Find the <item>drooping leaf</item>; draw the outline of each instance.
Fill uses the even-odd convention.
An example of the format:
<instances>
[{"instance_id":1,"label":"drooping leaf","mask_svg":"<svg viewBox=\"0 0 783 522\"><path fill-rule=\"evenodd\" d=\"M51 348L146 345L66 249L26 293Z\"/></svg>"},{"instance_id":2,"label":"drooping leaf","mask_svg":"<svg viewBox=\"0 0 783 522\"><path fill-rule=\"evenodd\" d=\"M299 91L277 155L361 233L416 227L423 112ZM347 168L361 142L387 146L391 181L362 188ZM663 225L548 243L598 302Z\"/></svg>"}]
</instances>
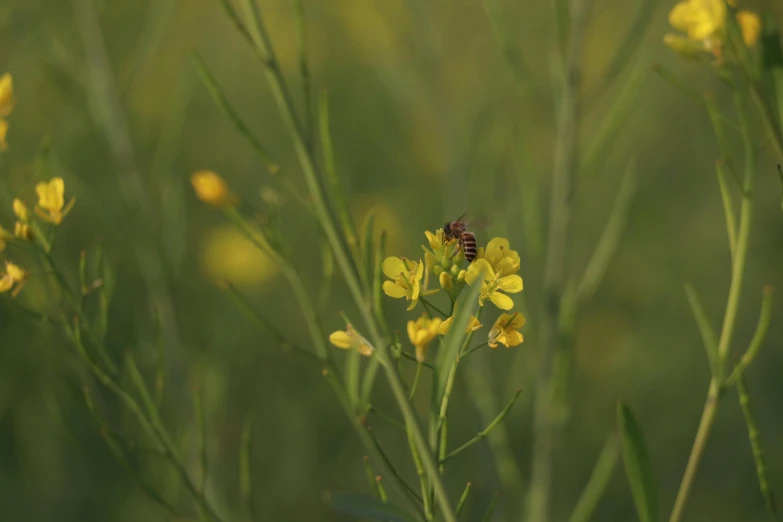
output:
<instances>
[{"instance_id":1,"label":"drooping leaf","mask_svg":"<svg viewBox=\"0 0 783 522\"><path fill-rule=\"evenodd\" d=\"M658 518L657 493L650 460L641 429L628 407L622 403L618 403L617 412L617 421L622 443L622 454L628 482L631 489L638 516L641 522L656 522Z\"/></svg>"}]
</instances>

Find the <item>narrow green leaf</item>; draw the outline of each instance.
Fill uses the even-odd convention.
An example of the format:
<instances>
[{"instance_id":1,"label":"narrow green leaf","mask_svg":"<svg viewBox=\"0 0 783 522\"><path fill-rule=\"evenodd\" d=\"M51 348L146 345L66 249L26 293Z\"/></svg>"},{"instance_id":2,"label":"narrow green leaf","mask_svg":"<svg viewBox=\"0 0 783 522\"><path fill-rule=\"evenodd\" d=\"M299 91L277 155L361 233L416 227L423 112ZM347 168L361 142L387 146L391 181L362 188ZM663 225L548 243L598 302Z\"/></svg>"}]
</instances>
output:
<instances>
[{"instance_id":1,"label":"narrow green leaf","mask_svg":"<svg viewBox=\"0 0 783 522\"><path fill-rule=\"evenodd\" d=\"M493 497L483 518L482 517L482 522L490 522L494 511L500 496L500 493L496 493Z\"/></svg>"},{"instance_id":2,"label":"narrow green leaf","mask_svg":"<svg viewBox=\"0 0 783 522\"><path fill-rule=\"evenodd\" d=\"M698 295L692 285L686 284L685 289L691 309L698 326L707 355L713 377L714 376L720 380L720 373L722 373L718 351L718 344L717 339L702 306Z\"/></svg>"},{"instance_id":3,"label":"narrow green leaf","mask_svg":"<svg viewBox=\"0 0 783 522\"><path fill-rule=\"evenodd\" d=\"M357 517L362 517L377 520L392 522L415 522L415 519L400 508L392 504L383 502L379 499L368 495L353 493L329 493L326 500L329 505L335 509Z\"/></svg>"},{"instance_id":4,"label":"narrow green leaf","mask_svg":"<svg viewBox=\"0 0 783 522\"><path fill-rule=\"evenodd\" d=\"M374 273L373 258L375 254L376 247L374 239L375 225L375 211L370 211L365 218L362 225L363 231L363 238L361 248L363 263L364 276L368 286L368 293L372 293L371 284L374 279Z\"/></svg>"},{"instance_id":5,"label":"narrow green leaf","mask_svg":"<svg viewBox=\"0 0 783 522\"><path fill-rule=\"evenodd\" d=\"M628 482L631 489L638 516L641 522L654 522L658 520L657 492L649 456L641 429L628 407L618 402L617 411L617 420L622 442L622 453Z\"/></svg>"},{"instance_id":6,"label":"narrow green leaf","mask_svg":"<svg viewBox=\"0 0 783 522\"><path fill-rule=\"evenodd\" d=\"M727 384L730 384L741 377L746 368L751 364L758 354L765 340L770 324L772 312L772 305L773 287L768 285L763 288L763 295L761 309L756 329L747 350L743 355L735 368L727 379Z\"/></svg>"},{"instance_id":7,"label":"narrow green leaf","mask_svg":"<svg viewBox=\"0 0 783 522\"><path fill-rule=\"evenodd\" d=\"M569 522L588 522L605 491L611 478L620 455L620 442L616 434L611 434L605 443L602 451L593 469L590 477L569 519Z\"/></svg>"},{"instance_id":8,"label":"narrow green leaf","mask_svg":"<svg viewBox=\"0 0 783 522\"><path fill-rule=\"evenodd\" d=\"M468 497L470 491L472 486L472 482L468 482L466 485L460 498L456 510L456 515L459 516L463 509Z\"/></svg>"},{"instance_id":9,"label":"narrow green leaf","mask_svg":"<svg viewBox=\"0 0 783 522\"><path fill-rule=\"evenodd\" d=\"M766 462L757 424L753 415L749 394L741 373L736 382L740 405L743 412L756 470L760 490L768 508L775 520L780 520L777 510L774 496L769 483Z\"/></svg>"}]
</instances>

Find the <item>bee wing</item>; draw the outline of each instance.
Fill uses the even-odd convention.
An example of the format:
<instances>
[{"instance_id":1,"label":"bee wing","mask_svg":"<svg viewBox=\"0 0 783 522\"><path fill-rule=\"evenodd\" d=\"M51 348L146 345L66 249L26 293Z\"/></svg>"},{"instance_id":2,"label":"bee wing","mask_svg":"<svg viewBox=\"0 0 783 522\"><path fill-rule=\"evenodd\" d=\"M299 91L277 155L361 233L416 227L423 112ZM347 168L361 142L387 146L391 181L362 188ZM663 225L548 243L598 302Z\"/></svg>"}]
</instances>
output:
<instances>
[{"instance_id":1,"label":"bee wing","mask_svg":"<svg viewBox=\"0 0 783 522\"><path fill-rule=\"evenodd\" d=\"M469 230L474 232L487 230L485 229L492 225L492 220L487 214L482 214L469 222Z\"/></svg>"}]
</instances>

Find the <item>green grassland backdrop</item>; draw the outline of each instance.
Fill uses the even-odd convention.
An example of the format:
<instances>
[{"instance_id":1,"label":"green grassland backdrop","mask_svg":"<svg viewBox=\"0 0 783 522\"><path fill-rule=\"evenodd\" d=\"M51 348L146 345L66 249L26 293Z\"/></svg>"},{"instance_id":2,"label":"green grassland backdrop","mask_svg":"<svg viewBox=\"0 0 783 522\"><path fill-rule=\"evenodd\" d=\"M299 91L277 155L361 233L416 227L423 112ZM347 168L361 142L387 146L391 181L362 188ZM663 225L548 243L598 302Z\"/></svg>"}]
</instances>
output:
<instances>
[{"instance_id":1,"label":"green grassland backdrop","mask_svg":"<svg viewBox=\"0 0 783 522\"><path fill-rule=\"evenodd\" d=\"M0 73L11 72L16 100L2 157L2 226L13 229L12 197L34 201L34 183L59 175L76 204L59 227L53 252L74 286L82 251L89 266L100 246L113 288L105 343L109 356L120 364L129 351L152 386L160 343L164 348L165 382L160 410L189 471L201 473L193 389L202 397L209 474L205 491L226 520L249 520L242 494L239 449L246 420L252 421L253 494L259 521L353 520L324 503L323 491L369 492L359 440L313 359L291 349L238 312L222 283L232 283L258 312L297 345L310 349L304 317L279 267L235 230L222 214L194 197L189 176L202 168L218 172L250 208L279 203L281 232L313 300L318 300L324 268L322 236L306 205L288 192L287 183L307 192L296 156L259 62L215 0L3 0L0 4ZM479 350L465 364L477 365L500 406L519 388L520 398L502 423L523 485L529 482L539 317L562 70L558 61L557 2L498 0L304 0L312 98L327 97L335 162L351 212L359 225L370 211L387 235L387 254L420 259L426 235L467 211L480 245L504 236L520 254L527 322L523 345ZM708 66L683 59L662 43L673 1L590 0L583 42L578 145L582 158L613 116L618 126L572 187L567 269L579 276L595 249L627 170L633 167L636 184L615 253L591 301L579 311L573 334L573 361L553 457L552 520L567 520L608 435L615 431L616 402L628 403L644 432L663 514L674 501L704 404L711 373L684 287L693 284L715 329L723 317L732 266L714 162L722 157L707 110L653 71L661 65L696 94L713 93L716 105L731 112L731 95ZM45 273L31 278L18 296L0 295L0 520L40 522L171 520L114 457L84 401L84 384L114 430L137 434L132 417L83 367L56 320L57 286ZM691 494L685 521L773 521L761 496L742 412L733 389L726 392ZM756 113L751 119L758 145L754 220L731 358L741 355L755 331L764 284L783 290L783 213L776 161ZM783 491L783 317L776 303L764 348L746 375L773 490ZM445 483L455 500L468 480L474 485L462 519L478 520L501 485L487 441L482 441L451 464ZM294 1L259 0L281 67L302 107ZM194 68L190 55L196 49L230 102L280 167L275 175L213 100ZM466 441L485 426L467 383L459 376L453 394L448 437ZM638 515L620 462L592 518L597 521L633 520ZM130 464L168 498L185 498L175 469L136 451ZM327 333L344 327L340 312L359 318L338 268L319 317ZM416 481L405 438L384 430L378 435L406 478ZM524 492L502 492L494 520L520 520L518 506ZM388 324L405 336L405 321L413 316L400 301L384 297ZM742 6L766 14L783 26L783 3L749 0ZM374 391L379 409L399 417L383 376ZM19 311L14 298L52 315L46 325ZM616 70L615 57L634 31L628 62ZM186 501L183 520L198 520ZM330 346L340 365L345 353Z\"/></svg>"}]
</instances>

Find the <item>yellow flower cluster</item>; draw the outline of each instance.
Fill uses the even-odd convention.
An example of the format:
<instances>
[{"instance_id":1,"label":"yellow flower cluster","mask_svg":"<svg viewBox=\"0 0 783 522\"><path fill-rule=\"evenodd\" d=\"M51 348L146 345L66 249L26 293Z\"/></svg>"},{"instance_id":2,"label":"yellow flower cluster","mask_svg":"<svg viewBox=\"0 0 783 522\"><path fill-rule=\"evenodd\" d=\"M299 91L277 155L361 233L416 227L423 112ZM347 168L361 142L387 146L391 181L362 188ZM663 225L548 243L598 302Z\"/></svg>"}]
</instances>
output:
<instances>
[{"instance_id":1,"label":"yellow flower cluster","mask_svg":"<svg viewBox=\"0 0 783 522\"><path fill-rule=\"evenodd\" d=\"M42 220L56 226L60 225L65 216L69 213L75 202L75 198L71 198L66 205L64 197L64 182L62 178L56 177L46 182L41 182L36 185L35 190L38 197L38 201L35 207L35 214ZM0 251L4 250L7 241L14 237L25 240L35 240L32 230L33 224L31 212L21 199L15 198L12 203L12 209L16 219L13 235L0 226ZM13 296L17 295L28 275L26 272L10 261L5 262L5 271L0 277L0 294L13 289Z\"/></svg>"},{"instance_id":2,"label":"yellow flower cluster","mask_svg":"<svg viewBox=\"0 0 783 522\"><path fill-rule=\"evenodd\" d=\"M667 34L664 38L664 43L677 52L686 56L696 56L702 52L709 52L717 56L721 55L723 39L723 32L728 11L725 0L682 0L672 8L669 14L669 23L676 29L685 33L686 37L674 34ZM741 29L744 42L747 47L754 47L758 40L761 29L761 18L755 13L741 9L736 15L736 19ZM736 8L736 0L729 0L729 5Z\"/></svg>"},{"instance_id":3,"label":"yellow flower cluster","mask_svg":"<svg viewBox=\"0 0 783 522\"><path fill-rule=\"evenodd\" d=\"M503 238L494 238L484 247L478 248L476 259L463 269L466 258L456 239L445 240L443 228L433 233L425 230L427 244L423 245L424 262L392 256L385 259L380 268L388 279L382 286L384 293L390 297L398 299L404 298L411 303L407 309L411 310L425 297L440 291L426 289L429 276L437 277L441 289L447 293L452 304L450 314L441 313L443 318L432 318L425 314L415 320L409 320L407 324L408 339L415 350L415 358L422 363L426 358L428 346L440 335L444 336L448 334L454 322L458 307L457 298L466 285L480 285L479 305L483 306L488 300L502 310L510 310L515 305L509 295L523 290L523 280L517 273L520 269L520 258L517 252L511 249L508 240ZM508 347L517 346L523 342L523 337L519 330L525 323L524 315L517 313L501 313L491 328L486 342L492 349L502 344ZM371 356L373 352L372 345L350 326L346 331L335 331L330 336L330 343L344 349L354 348L364 355ZM483 326L478 316L472 316L463 332L467 335L480 330ZM432 308L425 298L424 305Z\"/></svg>"},{"instance_id":4,"label":"yellow flower cluster","mask_svg":"<svg viewBox=\"0 0 783 522\"><path fill-rule=\"evenodd\" d=\"M14 108L15 102L13 91L13 83L11 73L5 73L0 78L0 151L7 150L7 145L6 138L9 125L6 119L10 114Z\"/></svg>"}]
</instances>

